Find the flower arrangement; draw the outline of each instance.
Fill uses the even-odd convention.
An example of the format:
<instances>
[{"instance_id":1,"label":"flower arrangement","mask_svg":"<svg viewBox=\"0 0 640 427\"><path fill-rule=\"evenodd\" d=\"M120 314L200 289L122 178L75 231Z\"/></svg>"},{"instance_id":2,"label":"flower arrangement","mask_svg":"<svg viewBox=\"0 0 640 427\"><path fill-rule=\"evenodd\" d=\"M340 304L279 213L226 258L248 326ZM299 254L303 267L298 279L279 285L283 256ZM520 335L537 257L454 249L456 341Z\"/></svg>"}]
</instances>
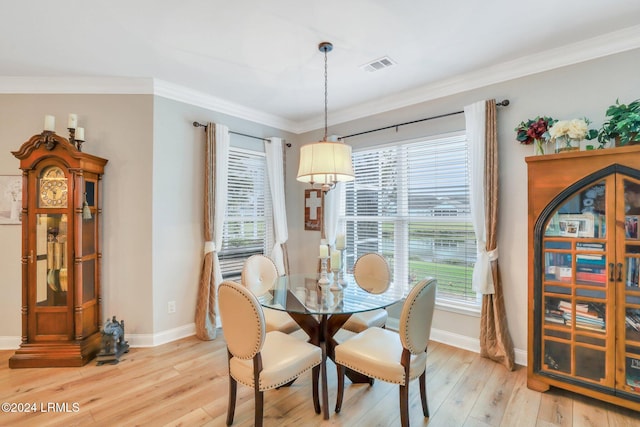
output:
<instances>
[{"instance_id":1,"label":"flower arrangement","mask_svg":"<svg viewBox=\"0 0 640 427\"><path fill-rule=\"evenodd\" d=\"M588 125L591 123L586 117L581 119L563 120L558 121L548 130L552 141L562 137L574 140L592 139L597 136L597 130L593 129L588 129Z\"/></svg>"},{"instance_id":2,"label":"flower arrangement","mask_svg":"<svg viewBox=\"0 0 640 427\"><path fill-rule=\"evenodd\" d=\"M515 129L517 133L516 139L522 144L528 145L530 144L534 144L534 154L539 155L544 153L543 143L547 142L550 139L549 128L557 121L551 117L541 116L535 117L537 118L521 122Z\"/></svg>"},{"instance_id":3,"label":"flower arrangement","mask_svg":"<svg viewBox=\"0 0 640 427\"><path fill-rule=\"evenodd\" d=\"M597 137L598 131L594 129L589 129L588 126L591 122L586 118L580 118L582 119L563 120L557 121L549 130L552 142L556 142L556 152L579 150L579 141L586 139L590 140Z\"/></svg>"},{"instance_id":4,"label":"flower arrangement","mask_svg":"<svg viewBox=\"0 0 640 427\"><path fill-rule=\"evenodd\" d=\"M550 137L549 128L557 121L551 117L539 116L534 119L527 120L522 122L514 129L517 133L516 139L522 144L528 145L538 141L548 141Z\"/></svg>"}]
</instances>

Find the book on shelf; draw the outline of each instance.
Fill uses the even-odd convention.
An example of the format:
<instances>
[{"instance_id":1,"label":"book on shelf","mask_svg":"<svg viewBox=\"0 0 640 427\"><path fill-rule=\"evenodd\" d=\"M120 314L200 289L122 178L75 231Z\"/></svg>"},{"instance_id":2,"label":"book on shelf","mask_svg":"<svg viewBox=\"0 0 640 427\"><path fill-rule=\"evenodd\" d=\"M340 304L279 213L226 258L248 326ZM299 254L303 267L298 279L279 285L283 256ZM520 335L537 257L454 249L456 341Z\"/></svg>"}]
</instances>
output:
<instances>
[{"instance_id":1,"label":"book on shelf","mask_svg":"<svg viewBox=\"0 0 640 427\"><path fill-rule=\"evenodd\" d=\"M605 251L605 243L595 242L576 242L576 250L579 251L597 251L601 252Z\"/></svg>"},{"instance_id":2,"label":"book on shelf","mask_svg":"<svg viewBox=\"0 0 640 427\"><path fill-rule=\"evenodd\" d=\"M566 300L561 300L558 305L558 309L571 312L573 309L571 302ZM583 312L585 313L589 311L589 307L587 303L576 303L575 308L576 312Z\"/></svg>"},{"instance_id":3,"label":"book on shelf","mask_svg":"<svg viewBox=\"0 0 640 427\"><path fill-rule=\"evenodd\" d=\"M638 287L640 280L639 281L640 272L638 258L631 257L627 257L627 266L626 287Z\"/></svg>"},{"instance_id":4,"label":"book on shelf","mask_svg":"<svg viewBox=\"0 0 640 427\"><path fill-rule=\"evenodd\" d=\"M635 357L626 357L626 372L625 370L626 384L629 386L635 391L640 391L640 359Z\"/></svg>"},{"instance_id":5,"label":"book on shelf","mask_svg":"<svg viewBox=\"0 0 640 427\"><path fill-rule=\"evenodd\" d=\"M593 272L577 271L576 274L576 280L582 282L587 282L602 285L607 281L605 272L597 273Z\"/></svg>"}]
</instances>

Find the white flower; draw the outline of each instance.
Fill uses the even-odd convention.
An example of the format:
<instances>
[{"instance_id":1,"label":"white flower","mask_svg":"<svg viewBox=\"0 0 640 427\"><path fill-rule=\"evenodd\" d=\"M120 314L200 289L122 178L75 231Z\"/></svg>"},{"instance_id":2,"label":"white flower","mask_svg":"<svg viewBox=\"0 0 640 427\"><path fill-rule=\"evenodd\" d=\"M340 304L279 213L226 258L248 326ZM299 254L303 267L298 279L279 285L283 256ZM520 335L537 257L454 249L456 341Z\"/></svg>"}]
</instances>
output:
<instances>
[{"instance_id":1,"label":"white flower","mask_svg":"<svg viewBox=\"0 0 640 427\"><path fill-rule=\"evenodd\" d=\"M568 134L569 130L569 121L567 120L560 120L554 124L549 130L549 134L551 135L551 139L554 140L559 137L562 137Z\"/></svg>"},{"instance_id":2,"label":"white flower","mask_svg":"<svg viewBox=\"0 0 640 427\"><path fill-rule=\"evenodd\" d=\"M588 124L584 120L580 119L572 119L569 124L568 135L570 139L580 140L584 139L587 133L588 129Z\"/></svg>"},{"instance_id":3,"label":"white flower","mask_svg":"<svg viewBox=\"0 0 640 427\"><path fill-rule=\"evenodd\" d=\"M573 119L571 120L561 120L555 123L549 130L552 140L559 138L565 137L576 140L582 140L587 136L589 122L583 119Z\"/></svg>"}]
</instances>

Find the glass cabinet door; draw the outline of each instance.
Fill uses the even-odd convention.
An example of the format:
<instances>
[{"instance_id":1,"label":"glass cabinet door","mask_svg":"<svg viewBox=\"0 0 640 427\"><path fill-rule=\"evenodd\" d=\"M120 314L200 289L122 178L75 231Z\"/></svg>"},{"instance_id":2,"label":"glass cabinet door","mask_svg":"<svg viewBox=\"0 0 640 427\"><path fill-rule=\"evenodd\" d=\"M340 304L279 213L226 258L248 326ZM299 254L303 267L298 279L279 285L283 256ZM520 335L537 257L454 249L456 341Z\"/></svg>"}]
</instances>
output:
<instances>
[{"instance_id":1,"label":"glass cabinet door","mask_svg":"<svg viewBox=\"0 0 640 427\"><path fill-rule=\"evenodd\" d=\"M607 216L606 205L607 191L612 185L605 179L578 191L555 208L544 224L541 245L542 272L541 277L541 306L539 315L541 326L537 343L540 347L539 371L543 374L568 376L584 382L607 386L614 386L614 371L605 367L614 365L614 353L607 351L608 346L613 345L616 331L608 325L613 319L610 302L614 295L609 279L608 251L610 247L606 224Z\"/></svg>"},{"instance_id":2,"label":"glass cabinet door","mask_svg":"<svg viewBox=\"0 0 640 427\"><path fill-rule=\"evenodd\" d=\"M624 193L624 235L623 240L624 260L623 269L621 273L624 286L624 327L623 331L624 337L624 381L621 386L625 392L640 395L640 289L639 285L640 269L640 237L638 227L638 221L640 217L640 183L625 176L622 186Z\"/></svg>"},{"instance_id":3,"label":"glass cabinet door","mask_svg":"<svg viewBox=\"0 0 640 427\"><path fill-rule=\"evenodd\" d=\"M36 268L37 274L35 294L36 300L36 306L63 306L67 305L68 275L67 242L67 214L36 214Z\"/></svg>"}]
</instances>

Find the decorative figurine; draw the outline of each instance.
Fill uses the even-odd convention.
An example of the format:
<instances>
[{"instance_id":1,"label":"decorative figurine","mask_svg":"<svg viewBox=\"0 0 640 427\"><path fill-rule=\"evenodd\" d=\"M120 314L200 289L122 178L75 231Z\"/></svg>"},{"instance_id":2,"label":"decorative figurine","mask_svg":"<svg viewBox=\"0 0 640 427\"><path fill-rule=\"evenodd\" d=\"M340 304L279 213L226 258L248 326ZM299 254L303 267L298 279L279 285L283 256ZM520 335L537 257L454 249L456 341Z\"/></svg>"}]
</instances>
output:
<instances>
[{"instance_id":1,"label":"decorative figurine","mask_svg":"<svg viewBox=\"0 0 640 427\"><path fill-rule=\"evenodd\" d=\"M105 323L102 333L102 342L101 349L97 356L97 365L101 365L106 363L113 364L117 364L121 355L129 351L129 347L128 343L124 338L124 320L118 322L114 316Z\"/></svg>"}]
</instances>

